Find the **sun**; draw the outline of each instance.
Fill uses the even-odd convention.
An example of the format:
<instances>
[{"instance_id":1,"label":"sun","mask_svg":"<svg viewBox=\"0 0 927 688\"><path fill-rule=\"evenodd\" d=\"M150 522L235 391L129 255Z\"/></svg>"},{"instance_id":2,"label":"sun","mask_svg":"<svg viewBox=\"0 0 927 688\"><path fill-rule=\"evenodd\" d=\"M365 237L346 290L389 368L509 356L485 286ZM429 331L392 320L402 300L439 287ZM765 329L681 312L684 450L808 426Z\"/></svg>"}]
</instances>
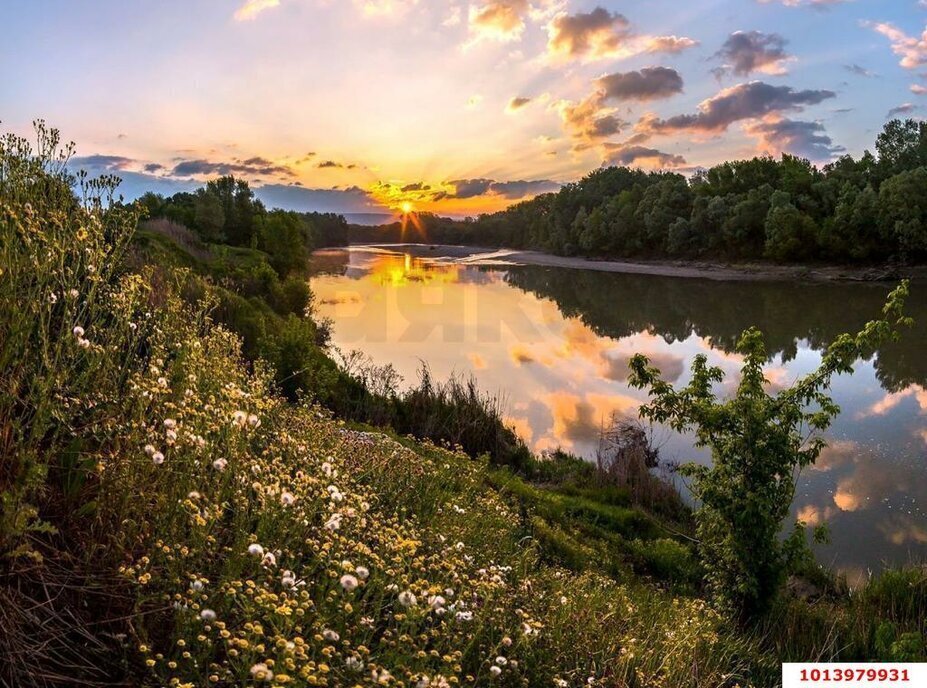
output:
<instances>
[{"instance_id":1,"label":"sun","mask_svg":"<svg viewBox=\"0 0 927 688\"><path fill-rule=\"evenodd\" d=\"M406 202L402 202L400 207L403 214L408 214L410 213L415 209L412 203L408 201L404 201Z\"/></svg>"}]
</instances>

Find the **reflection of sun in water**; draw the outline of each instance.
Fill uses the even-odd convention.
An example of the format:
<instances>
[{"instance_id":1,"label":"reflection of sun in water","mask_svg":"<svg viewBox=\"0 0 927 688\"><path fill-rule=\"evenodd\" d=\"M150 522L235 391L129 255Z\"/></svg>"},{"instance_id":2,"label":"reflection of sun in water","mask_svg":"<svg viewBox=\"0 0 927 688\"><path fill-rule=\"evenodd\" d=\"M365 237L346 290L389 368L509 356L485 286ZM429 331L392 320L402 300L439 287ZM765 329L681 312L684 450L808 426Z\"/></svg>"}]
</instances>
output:
<instances>
[{"instance_id":1,"label":"reflection of sun in water","mask_svg":"<svg viewBox=\"0 0 927 688\"><path fill-rule=\"evenodd\" d=\"M401 210L403 214L408 214L412 212L414 208L412 202L406 201L401 204Z\"/></svg>"}]
</instances>

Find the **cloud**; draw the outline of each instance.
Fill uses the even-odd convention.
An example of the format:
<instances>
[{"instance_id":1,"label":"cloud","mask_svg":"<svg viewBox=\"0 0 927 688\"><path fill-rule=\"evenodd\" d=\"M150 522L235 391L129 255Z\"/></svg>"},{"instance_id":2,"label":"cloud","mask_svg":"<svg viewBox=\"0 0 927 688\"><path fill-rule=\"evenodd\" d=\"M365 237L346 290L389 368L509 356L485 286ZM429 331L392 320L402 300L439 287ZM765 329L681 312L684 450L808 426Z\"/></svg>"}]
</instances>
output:
<instances>
[{"instance_id":1,"label":"cloud","mask_svg":"<svg viewBox=\"0 0 927 688\"><path fill-rule=\"evenodd\" d=\"M758 81L739 84L723 90L714 96L702 102L697 113L678 115L664 120L652 115L643 116L636 127L641 134L650 135L683 132L720 133L726 131L731 124L743 120L756 119L775 113L789 111L800 111L806 106L814 105L837 95L829 90L807 90L797 91L788 86L774 86Z\"/></svg>"},{"instance_id":2,"label":"cloud","mask_svg":"<svg viewBox=\"0 0 927 688\"><path fill-rule=\"evenodd\" d=\"M853 0L756 0L761 4L768 4L777 3L787 7L809 7L817 9L825 9L835 5L851 2Z\"/></svg>"},{"instance_id":3,"label":"cloud","mask_svg":"<svg viewBox=\"0 0 927 688\"><path fill-rule=\"evenodd\" d=\"M786 40L778 34L765 34L758 31L737 31L729 36L721 48L714 56L723 60L725 70L739 76L746 76L754 72L759 72L772 75L781 75L787 73L785 63L793 59L785 50Z\"/></svg>"},{"instance_id":4,"label":"cloud","mask_svg":"<svg viewBox=\"0 0 927 688\"><path fill-rule=\"evenodd\" d=\"M904 103L891 109L890 109L886 115L886 119L891 119L903 114L909 114L918 109L919 106L909 103Z\"/></svg>"},{"instance_id":5,"label":"cloud","mask_svg":"<svg viewBox=\"0 0 927 688\"><path fill-rule=\"evenodd\" d=\"M621 13L613 13L602 7L597 7L590 12L573 14L562 12L553 17L547 27L548 34L547 57L556 60L578 59L587 61L627 57L644 53L677 53L697 45L697 41L686 37L670 36L653 36L638 34L632 31L630 21Z\"/></svg>"},{"instance_id":6,"label":"cloud","mask_svg":"<svg viewBox=\"0 0 927 688\"><path fill-rule=\"evenodd\" d=\"M110 172L123 171L136 165L138 161L122 156L98 154L73 158L71 162L78 168L90 168L98 172Z\"/></svg>"},{"instance_id":7,"label":"cloud","mask_svg":"<svg viewBox=\"0 0 927 688\"><path fill-rule=\"evenodd\" d=\"M560 101L556 105L565 129L572 137L581 141L577 149L586 148L593 142L612 136L620 132L628 124L614 115L614 108L606 108L603 104L603 96L602 92L597 92L577 103L570 101Z\"/></svg>"},{"instance_id":8,"label":"cloud","mask_svg":"<svg viewBox=\"0 0 927 688\"><path fill-rule=\"evenodd\" d=\"M234 14L235 21L247 21L254 20L258 15L266 10L279 6L281 0L246 0Z\"/></svg>"},{"instance_id":9,"label":"cloud","mask_svg":"<svg viewBox=\"0 0 927 688\"><path fill-rule=\"evenodd\" d=\"M909 87L911 92L917 95L923 95L927 94L927 87L920 84L913 84Z\"/></svg>"},{"instance_id":10,"label":"cloud","mask_svg":"<svg viewBox=\"0 0 927 688\"><path fill-rule=\"evenodd\" d=\"M145 172L152 173L158 172L165 169L163 165L159 163L146 163L143 168Z\"/></svg>"},{"instance_id":11,"label":"cloud","mask_svg":"<svg viewBox=\"0 0 927 688\"><path fill-rule=\"evenodd\" d=\"M501 182L485 178L451 180L445 183L453 189L446 194L448 198L466 199L491 194L511 200L516 200L529 196L558 190L562 184L549 180L515 180Z\"/></svg>"},{"instance_id":12,"label":"cloud","mask_svg":"<svg viewBox=\"0 0 927 688\"><path fill-rule=\"evenodd\" d=\"M515 200L543 193L553 192L559 190L562 185L558 182L550 180L514 180L503 182L493 182L490 186L490 191L495 194L511 200Z\"/></svg>"},{"instance_id":13,"label":"cloud","mask_svg":"<svg viewBox=\"0 0 927 688\"><path fill-rule=\"evenodd\" d=\"M516 40L520 37L525 27L524 16L529 10L528 0L485 0L482 5L471 6L469 12L469 24L470 30L476 40L484 38L506 42Z\"/></svg>"},{"instance_id":14,"label":"cloud","mask_svg":"<svg viewBox=\"0 0 927 688\"><path fill-rule=\"evenodd\" d=\"M891 41L892 51L901 58L899 65L908 69L915 69L927 63L927 29L918 37L911 37L899 28L888 22L864 22L864 26L871 28Z\"/></svg>"},{"instance_id":15,"label":"cloud","mask_svg":"<svg viewBox=\"0 0 927 688\"><path fill-rule=\"evenodd\" d=\"M686 37L678 37L674 35L668 36L658 36L646 37L643 46L643 52L650 53L663 53L676 54L697 46L699 42L693 39Z\"/></svg>"},{"instance_id":16,"label":"cloud","mask_svg":"<svg viewBox=\"0 0 927 688\"><path fill-rule=\"evenodd\" d=\"M257 176L294 176L292 171L284 165L280 165L261 157L254 157L243 160L237 158L231 162L209 161L204 159L188 160L183 160L177 163L170 172L171 176L180 177L235 174Z\"/></svg>"},{"instance_id":17,"label":"cloud","mask_svg":"<svg viewBox=\"0 0 927 688\"><path fill-rule=\"evenodd\" d=\"M834 155L844 151L843 147L835 145L832 140L826 133L824 126L820 122L800 121L783 118L775 118L750 124L744 129L748 134L758 137L763 151L772 154L786 152L816 161L831 160Z\"/></svg>"},{"instance_id":18,"label":"cloud","mask_svg":"<svg viewBox=\"0 0 927 688\"><path fill-rule=\"evenodd\" d=\"M600 6L588 13L578 13L574 15L562 13L553 18L548 27L548 54L573 58L590 56L593 60L613 56L630 33L630 23L626 17L618 13L612 13Z\"/></svg>"},{"instance_id":19,"label":"cloud","mask_svg":"<svg viewBox=\"0 0 927 688\"><path fill-rule=\"evenodd\" d=\"M644 167L652 169L675 168L686 165L687 161L683 156L666 153L653 148L635 145L605 143L603 147L606 152L606 164L633 167Z\"/></svg>"},{"instance_id":20,"label":"cloud","mask_svg":"<svg viewBox=\"0 0 927 688\"><path fill-rule=\"evenodd\" d=\"M375 200L367 190L354 186L343 189L313 189L287 184L267 184L255 188L255 195L270 208L281 208L303 212L365 213L372 212L390 213L389 209Z\"/></svg>"},{"instance_id":21,"label":"cloud","mask_svg":"<svg viewBox=\"0 0 927 688\"><path fill-rule=\"evenodd\" d=\"M683 88L683 80L679 73L673 69L662 67L647 67L640 70L611 74L598 78L594 82L601 92L604 98L625 101L630 100L643 102L666 98L682 92Z\"/></svg>"},{"instance_id":22,"label":"cloud","mask_svg":"<svg viewBox=\"0 0 927 688\"><path fill-rule=\"evenodd\" d=\"M530 103L533 99L526 97L512 97L508 103L505 110L507 113L512 114L520 110Z\"/></svg>"},{"instance_id":23,"label":"cloud","mask_svg":"<svg viewBox=\"0 0 927 688\"><path fill-rule=\"evenodd\" d=\"M855 75L868 78L876 77L876 73L857 64L851 64L849 65L845 65L844 69Z\"/></svg>"}]
</instances>

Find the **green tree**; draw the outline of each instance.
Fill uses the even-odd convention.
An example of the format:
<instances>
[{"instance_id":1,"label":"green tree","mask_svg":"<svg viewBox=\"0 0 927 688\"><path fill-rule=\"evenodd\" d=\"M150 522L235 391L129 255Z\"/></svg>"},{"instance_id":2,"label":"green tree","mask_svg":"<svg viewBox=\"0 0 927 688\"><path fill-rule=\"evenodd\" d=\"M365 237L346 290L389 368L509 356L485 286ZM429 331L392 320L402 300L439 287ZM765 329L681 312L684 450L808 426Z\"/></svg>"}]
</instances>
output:
<instances>
[{"instance_id":1,"label":"green tree","mask_svg":"<svg viewBox=\"0 0 927 688\"><path fill-rule=\"evenodd\" d=\"M214 194L210 193L205 189L200 189L196 194L194 202L194 214L195 228L203 239L208 242L219 243L225 240L224 230L225 222L225 216L220 199Z\"/></svg>"},{"instance_id":2,"label":"green tree","mask_svg":"<svg viewBox=\"0 0 927 688\"><path fill-rule=\"evenodd\" d=\"M899 173L884 182L881 187L879 196L880 208L880 227L885 238L897 245L904 256L910 259L916 259L927 256L927 181L927 166Z\"/></svg>"},{"instance_id":3,"label":"green tree","mask_svg":"<svg viewBox=\"0 0 927 688\"><path fill-rule=\"evenodd\" d=\"M682 389L673 388L643 354L632 357L630 383L649 392L650 402L640 408L642 417L681 432L694 429L697 445L712 449L712 466L689 464L681 469L692 481L692 490L698 501L696 516L699 550L706 572L706 584L720 604L748 618L765 612L778 592L788 567L805 556L806 546L803 525L797 522L789 539L782 541L779 536L792 504L797 473L815 462L827 443L820 437L840 410L826 393L834 375L852 372L852 365L884 342L897 338L900 328L911 323L902 313L909 286L904 282L889 296L880 319L870 322L857 335L842 334L828 346L818 369L799 379L792 387L773 395L767 392L763 369L768 357L762 333L753 327L742 334L736 350L745 358L736 394L730 400L718 401L714 386L724 380L722 369L708 365L706 355L698 355L693 363L691 381Z\"/></svg>"},{"instance_id":4,"label":"green tree","mask_svg":"<svg viewBox=\"0 0 927 688\"><path fill-rule=\"evenodd\" d=\"M766 240L764 250L765 256L777 261L804 260L812 256L816 248L816 227L813 220L794 206L788 193L781 191L776 191L771 198L771 206L766 218L765 225Z\"/></svg>"}]
</instances>

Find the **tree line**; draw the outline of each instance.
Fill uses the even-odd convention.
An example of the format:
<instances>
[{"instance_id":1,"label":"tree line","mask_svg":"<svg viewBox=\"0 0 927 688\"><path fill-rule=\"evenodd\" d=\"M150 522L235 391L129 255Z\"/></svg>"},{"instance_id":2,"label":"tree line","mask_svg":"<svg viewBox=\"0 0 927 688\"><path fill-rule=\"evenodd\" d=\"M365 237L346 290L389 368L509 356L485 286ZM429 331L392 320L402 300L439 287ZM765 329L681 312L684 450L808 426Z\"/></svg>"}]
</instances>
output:
<instances>
[{"instance_id":1,"label":"tree line","mask_svg":"<svg viewBox=\"0 0 927 688\"><path fill-rule=\"evenodd\" d=\"M847 154L820 169L807 160L791 155L725 162L687 177L674 172L650 172L624 167L601 168L559 190L472 220L456 221L429 215L421 218L428 241L544 250L558 254L610 257L796 261L820 261L845 263L920 262L927 259L927 123L910 119L890 121L876 139L875 152L866 151L858 160ZM379 239L398 237L399 225L382 228ZM352 235L369 235L352 227Z\"/></svg>"},{"instance_id":2,"label":"tree line","mask_svg":"<svg viewBox=\"0 0 927 688\"><path fill-rule=\"evenodd\" d=\"M247 181L229 175L215 179L193 192L182 192L166 197L150 192L138 199L150 218L163 218L192 229L203 242L214 244L222 244L260 249L269 255L273 266L279 273L284 274L303 267L312 250L322 247L347 245L349 227L343 216L332 213L301 213L277 209L269 211L255 196Z\"/></svg>"}]
</instances>

